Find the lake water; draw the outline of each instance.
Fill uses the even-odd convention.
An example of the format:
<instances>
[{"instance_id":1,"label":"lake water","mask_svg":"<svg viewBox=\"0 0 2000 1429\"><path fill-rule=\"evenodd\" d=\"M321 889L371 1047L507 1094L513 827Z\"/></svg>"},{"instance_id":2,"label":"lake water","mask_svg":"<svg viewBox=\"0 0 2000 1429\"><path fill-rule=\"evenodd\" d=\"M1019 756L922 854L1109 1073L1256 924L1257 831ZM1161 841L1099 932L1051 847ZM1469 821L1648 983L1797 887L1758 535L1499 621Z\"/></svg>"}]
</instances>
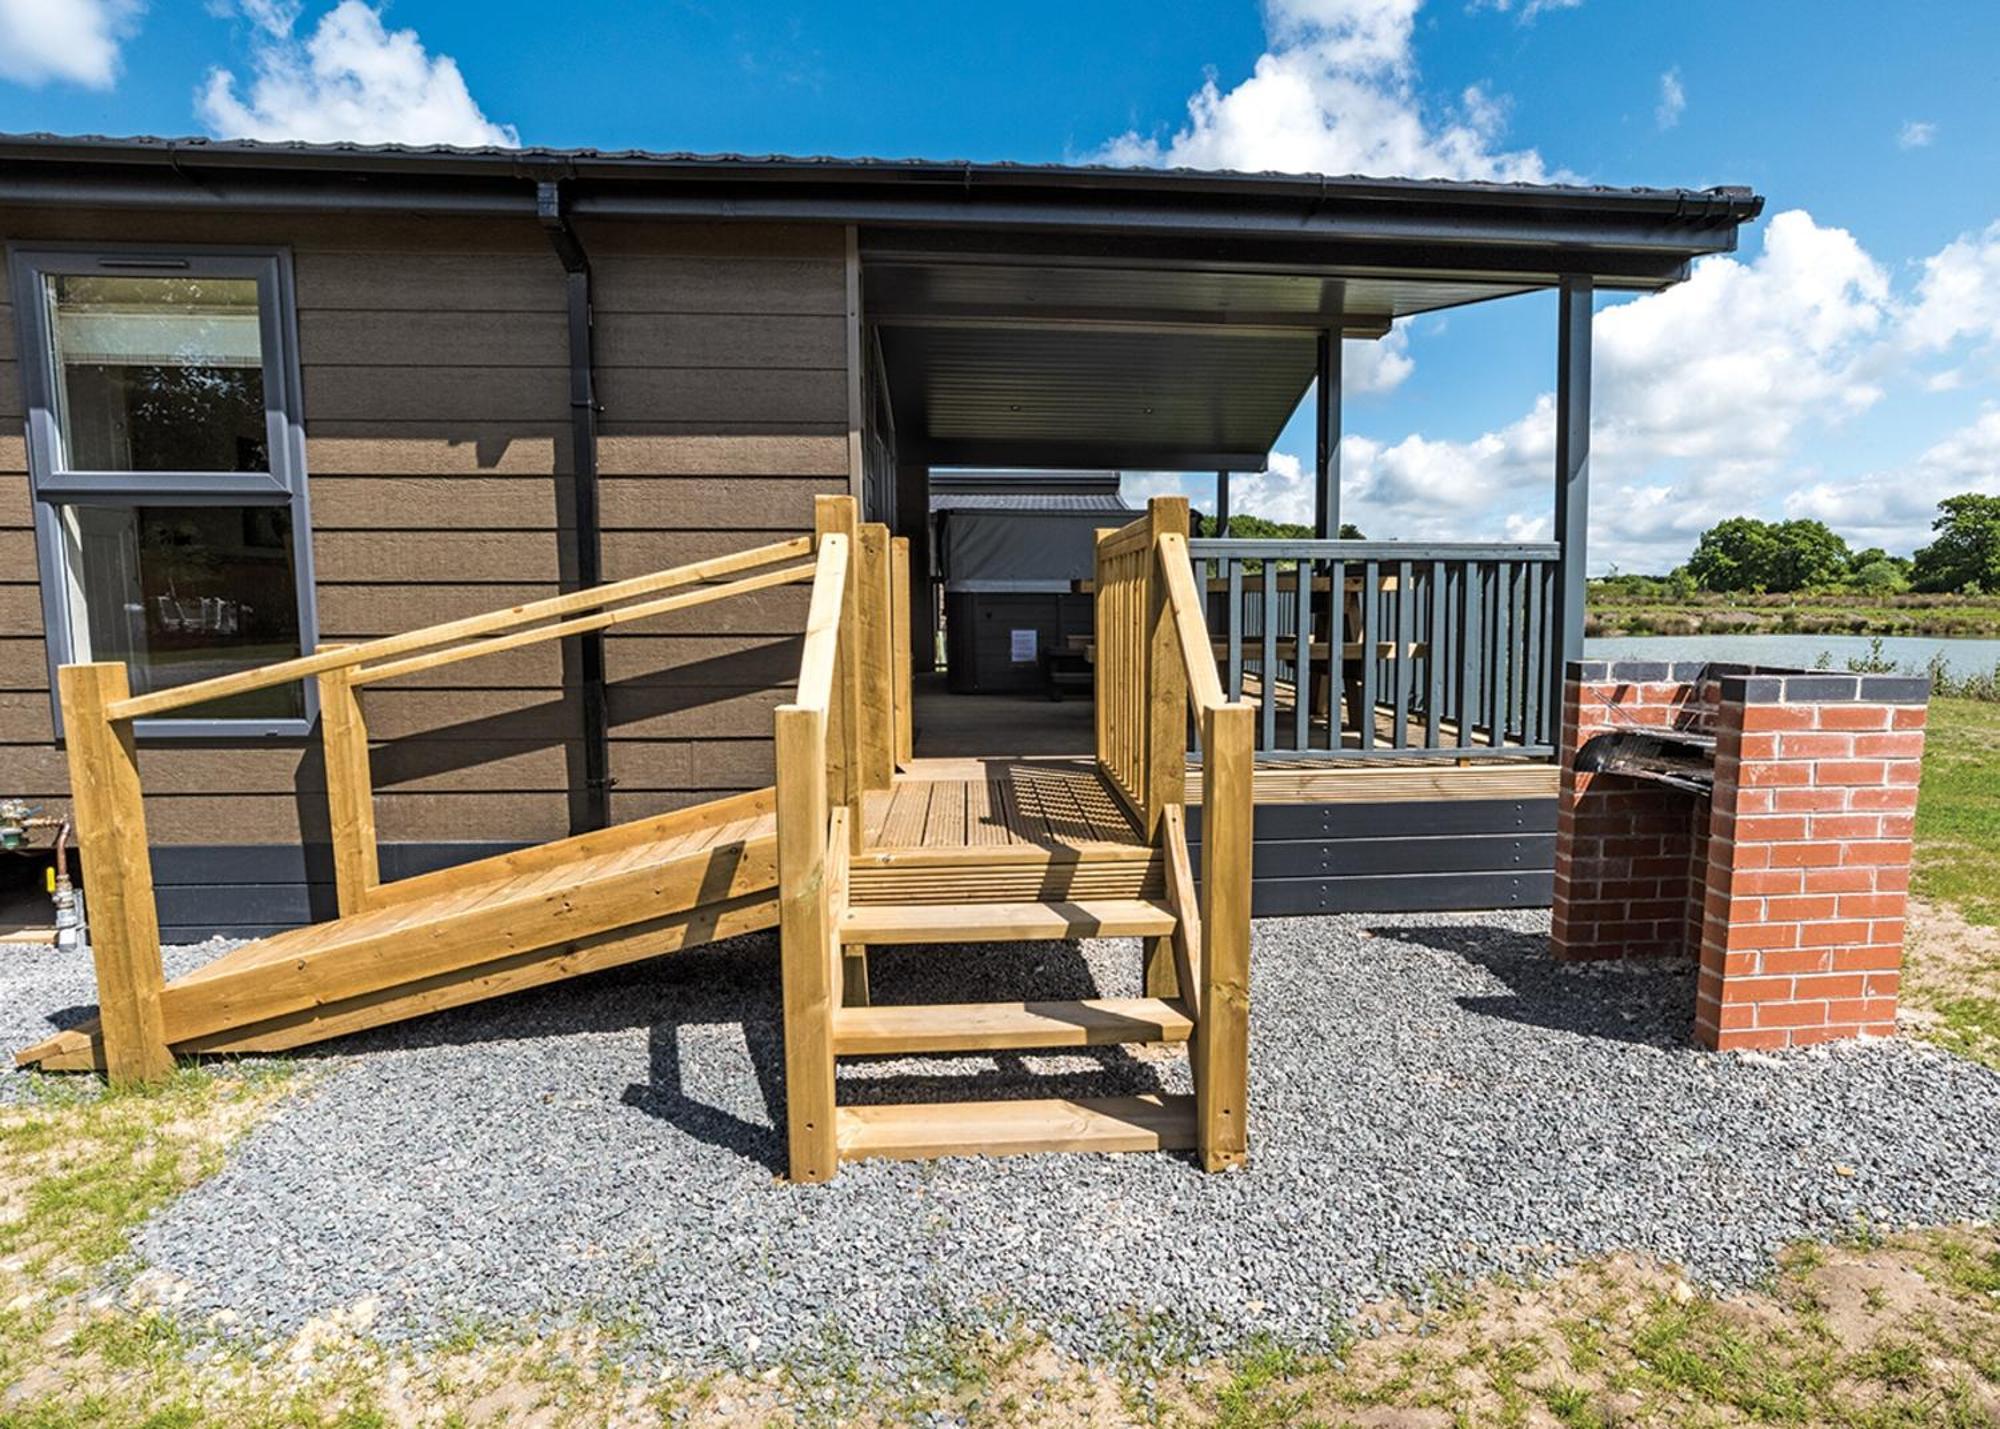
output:
<instances>
[{"instance_id":1,"label":"lake water","mask_svg":"<svg viewBox=\"0 0 2000 1429\"><path fill-rule=\"evenodd\" d=\"M1768 634L1737 635L1614 637L1586 639L1587 657L1656 660L1709 660L1813 669L1825 655L1833 670L1845 670L1848 659L1870 657L1874 644L1873 637L1845 635ZM1880 656L1912 671L1923 672L1935 655L1942 654L1949 672L1960 677L1989 673L2000 667L2000 640L1927 637L1882 637Z\"/></svg>"}]
</instances>

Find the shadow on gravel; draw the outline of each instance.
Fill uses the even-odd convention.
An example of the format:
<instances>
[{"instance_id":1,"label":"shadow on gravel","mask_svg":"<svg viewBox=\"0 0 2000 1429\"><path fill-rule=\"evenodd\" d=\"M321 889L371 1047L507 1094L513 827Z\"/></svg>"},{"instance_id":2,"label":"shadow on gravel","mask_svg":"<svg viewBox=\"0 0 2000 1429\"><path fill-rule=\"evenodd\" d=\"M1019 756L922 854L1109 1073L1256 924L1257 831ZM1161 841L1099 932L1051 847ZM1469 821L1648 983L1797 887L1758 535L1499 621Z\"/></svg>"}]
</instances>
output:
<instances>
[{"instance_id":1,"label":"shadow on gravel","mask_svg":"<svg viewBox=\"0 0 2000 1429\"><path fill-rule=\"evenodd\" d=\"M1602 1040L1666 1047L1692 1044L1696 971L1692 963L1655 962L1563 964L1551 957L1546 936L1470 924L1431 927L1385 926L1370 929L1372 936L1432 948L1489 972L1508 986L1505 995L1462 995L1455 1000L1470 1013Z\"/></svg>"}]
</instances>

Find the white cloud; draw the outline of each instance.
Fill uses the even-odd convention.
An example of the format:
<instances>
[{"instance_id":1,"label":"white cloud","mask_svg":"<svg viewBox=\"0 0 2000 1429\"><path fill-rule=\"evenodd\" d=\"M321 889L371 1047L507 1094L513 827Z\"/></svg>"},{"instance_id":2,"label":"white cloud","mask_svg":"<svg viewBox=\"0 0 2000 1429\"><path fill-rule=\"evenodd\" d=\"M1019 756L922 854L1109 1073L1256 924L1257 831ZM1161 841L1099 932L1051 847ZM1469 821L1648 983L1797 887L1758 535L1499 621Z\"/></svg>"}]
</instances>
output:
<instances>
[{"instance_id":1,"label":"white cloud","mask_svg":"<svg viewBox=\"0 0 2000 1429\"><path fill-rule=\"evenodd\" d=\"M1904 121L1898 134L1898 147L1904 150L1910 150L1927 147L1933 144L1937 136L1938 127L1934 122L1913 120Z\"/></svg>"},{"instance_id":2,"label":"white cloud","mask_svg":"<svg viewBox=\"0 0 2000 1429\"><path fill-rule=\"evenodd\" d=\"M96 89L110 89L118 75L121 43L133 33L142 9L141 0L0 0L0 78L37 87L51 80L73 83Z\"/></svg>"},{"instance_id":3,"label":"white cloud","mask_svg":"<svg viewBox=\"0 0 2000 1429\"><path fill-rule=\"evenodd\" d=\"M1908 339L1918 350L1941 351L1964 339L1985 343L2000 343L2000 221L1975 235L1963 235L1924 261L1915 305L1906 322Z\"/></svg>"},{"instance_id":4,"label":"white cloud","mask_svg":"<svg viewBox=\"0 0 2000 1429\"><path fill-rule=\"evenodd\" d=\"M1401 385L1414 371L1414 360L1409 354L1409 332L1406 324L1397 324L1380 340L1349 340L1344 342L1342 356L1342 389L1344 395L1386 393Z\"/></svg>"},{"instance_id":5,"label":"white cloud","mask_svg":"<svg viewBox=\"0 0 2000 1429\"><path fill-rule=\"evenodd\" d=\"M1880 545L1892 551L1907 552L1929 540L1938 502L1947 496L1972 491L2000 495L2000 407L1989 407L1975 421L1948 434L1900 470L1872 473L1850 482L1819 482L1790 494L1785 501L1786 515L1824 520L1859 545Z\"/></svg>"},{"instance_id":6,"label":"white cloud","mask_svg":"<svg viewBox=\"0 0 2000 1429\"><path fill-rule=\"evenodd\" d=\"M1518 7L1519 22L1524 25L1531 23L1544 12L1579 8L1584 0L1524 0ZM1489 10L1499 13L1508 13L1517 9L1514 0L1474 0L1469 8L1474 11Z\"/></svg>"},{"instance_id":7,"label":"white cloud","mask_svg":"<svg viewBox=\"0 0 2000 1429\"><path fill-rule=\"evenodd\" d=\"M1659 81L1659 99L1655 109L1655 124L1660 131L1670 130L1679 123L1687 104L1687 99L1679 68L1675 67L1661 74Z\"/></svg>"},{"instance_id":8,"label":"white cloud","mask_svg":"<svg viewBox=\"0 0 2000 1429\"><path fill-rule=\"evenodd\" d=\"M1100 162L1199 168L1545 182L1551 175L1537 151L1499 149L1506 107L1475 86L1465 89L1454 112L1428 115L1417 88L1411 37L1420 0L1270 0L1266 12L1267 47L1250 76L1225 92L1212 74L1188 102L1188 123L1165 141L1130 131L1091 156Z\"/></svg>"},{"instance_id":9,"label":"white cloud","mask_svg":"<svg viewBox=\"0 0 2000 1429\"><path fill-rule=\"evenodd\" d=\"M295 33L301 9L296 0L239 0L239 8L256 25L255 72L246 97L239 97L236 75L221 68L212 70L197 97L197 110L212 132L222 137L512 147L520 142L514 127L490 122L471 96L456 63L447 55L430 56L414 30L387 30L379 10L360 0L341 0L303 41Z\"/></svg>"}]
</instances>

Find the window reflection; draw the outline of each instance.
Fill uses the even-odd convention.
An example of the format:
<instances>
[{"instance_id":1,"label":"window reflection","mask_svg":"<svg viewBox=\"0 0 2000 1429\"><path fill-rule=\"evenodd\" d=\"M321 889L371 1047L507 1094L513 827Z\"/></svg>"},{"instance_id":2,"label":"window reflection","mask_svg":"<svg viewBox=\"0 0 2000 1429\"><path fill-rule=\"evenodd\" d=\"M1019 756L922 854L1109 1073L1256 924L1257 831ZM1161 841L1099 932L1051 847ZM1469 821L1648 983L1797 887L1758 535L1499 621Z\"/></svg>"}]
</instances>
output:
<instances>
[{"instance_id":1,"label":"window reflection","mask_svg":"<svg viewBox=\"0 0 2000 1429\"><path fill-rule=\"evenodd\" d=\"M126 661L134 693L145 693L296 657L301 651L290 510L285 506L70 507L63 512L74 638L74 660ZM175 718L303 718L303 689L297 684L248 693L176 712Z\"/></svg>"},{"instance_id":2,"label":"window reflection","mask_svg":"<svg viewBox=\"0 0 2000 1429\"><path fill-rule=\"evenodd\" d=\"M249 278L51 274L44 277L54 340L57 419L70 471L255 472L270 469L257 281Z\"/></svg>"}]
</instances>

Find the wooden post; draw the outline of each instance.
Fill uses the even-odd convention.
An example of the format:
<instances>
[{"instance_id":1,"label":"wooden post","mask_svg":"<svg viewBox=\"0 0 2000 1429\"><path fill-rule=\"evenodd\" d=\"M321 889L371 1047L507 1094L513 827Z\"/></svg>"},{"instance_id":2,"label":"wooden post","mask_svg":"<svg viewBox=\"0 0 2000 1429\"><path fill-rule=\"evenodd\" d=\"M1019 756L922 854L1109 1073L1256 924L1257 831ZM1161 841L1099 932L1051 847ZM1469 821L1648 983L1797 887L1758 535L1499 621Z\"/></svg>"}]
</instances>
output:
<instances>
[{"instance_id":1,"label":"wooden post","mask_svg":"<svg viewBox=\"0 0 2000 1429\"><path fill-rule=\"evenodd\" d=\"M886 525L868 522L859 528L856 649L861 652L859 661L861 718L858 725L863 791L889 789L894 773L896 733L894 637L890 567L890 539Z\"/></svg>"},{"instance_id":2,"label":"wooden post","mask_svg":"<svg viewBox=\"0 0 2000 1429\"><path fill-rule=\"evenodd\" d=\"M349 665L321 672L318 678L327 797L338 906L342 917L365 911L380 881L367 730Z\"/></svg>"},{"instance_id":3,"label":"wooden post","mask_svg":"<svg viewBox=\"0 0 2000 1429\"><path fill-rule=\"evenodd\" d=\"M1148 504L1152 525L1152 546L1144 558L1144 607L1146 623L1143 658L1147 696L1144 735L1143 834L1147 842L1158 843L1165 808L1184 803L1188 696L1186 675L1176 624L1160 559L1158 541L1163 534L1177 534L1185 540L1189 533L1189 508L1185 497L1156 497Z\"/></svg>"},{"instance_id":4,"label":"wooden post","mask_svg":"<svg viewBox=\"0 0 2000 1429\"><path fill-rule=\"evenodd\" d=\"M130 696L128 674L122 662L62 666L59 673L74 818L87 886L90 941L98 989L105 1067L111 1084L122 1087L160 1081L172 1073L174 1061L165 1037L160 998L164 982L146 826L131 723L112 723L107 707Z\"/></svg>"},{"instance_id":5,"label":"wooden post","mask_svg":"<svg viewBox=\"0 0 2000 1429\"><path fill-rule=\"evenodd\" d=\"M1119 532L1108 526L1100 526L1094 547L1090 585L1090 703L1096 718L1096 736L1098 740L1098 772L1116 785L1118 776L1112 743L1112 701L1116 687L1110 675L1116 618L1112 612L1112 563L1104 551L1104 542Z\"/></svg>"},{"instance_id":6,"label":"wooden post","mask_svg":"<svg viewBox=\"0 0 2000 1429\"><path fill-rule=\"evenodd\" d=\"M837 1168L833 1037L835 936L826 873L828 832L827 743L825 717L816 710L788 704L775 713L778 864L789 1176L795 1182L819 1182L831 1179Z\"/></svg>"},{"instance_id":7,"label":"wooden post","mask_svg":"<svg viewBox=\"0 0 2000 1429\"><path fill-rule=\"evenodd\" d=\"M911 548L909 537L894 537L891 543L891 623L894 634L893 681L896 709L895 758L898 765L908 763L914 756L913 666L911 596Z\"/></svg>"},{"instance_id":8,"label":"wooden post","mask_svg":"<svg viewBox=\"0 0 2000 1429\"><path fill-rule=\"evenodd\" d=\"M860 851L863 778L859 742L861 660L857 648L859 572L860 560L857 506L852 497L821 495L815 501L816 535L843 534L849 539L849 554L840 619L835 672L827 716L826 744L829 774L828 799L851 808L852 849Z\"/></svg>"},{"instance_id":9,"label":"wooden post","mask_svg":"<svg viewBox=\"0 0 2000 1429\"><path fill-rule=\"evenodd\" d=\"M1210 709L1204 721L1203 754L1202 901L1201 1014L1196 1037L1198 1143L1205 1168L1214 1171L1240 1165L1247 1159L1248 1037L1254 741L1254 709L1240 702Z\"/></svg>"}]
</instances>

